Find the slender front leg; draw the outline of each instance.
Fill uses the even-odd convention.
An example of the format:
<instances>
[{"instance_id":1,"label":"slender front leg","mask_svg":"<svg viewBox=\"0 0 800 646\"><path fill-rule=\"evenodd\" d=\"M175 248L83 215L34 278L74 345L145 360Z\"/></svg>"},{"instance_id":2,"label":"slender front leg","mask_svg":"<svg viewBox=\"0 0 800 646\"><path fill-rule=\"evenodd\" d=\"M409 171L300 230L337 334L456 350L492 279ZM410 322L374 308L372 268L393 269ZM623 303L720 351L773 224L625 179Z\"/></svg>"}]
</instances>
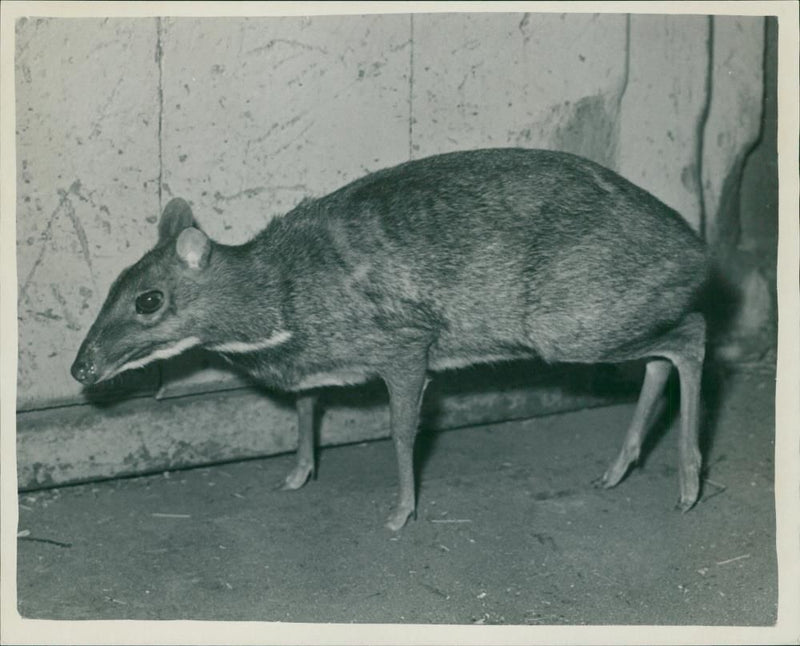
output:
<instances>
[{"instance_id":1,"label":"slender front leg","mask_svg":"<svg viewBox=\"0 0 800 646\"><path fill-rule=\"evenodd\" d=\"M297 459L296 465L287 476L282 486L282 490L296 490L303 486L315 471L315 459L314 452L315 444L314 411L317 398L314 394L302 393L297 396L296 407L298 415L298 436Z\"/></svg>"},{"instance_id":2,"label":"slender front leg","mask_svg":"<svg viewBox=\"0 0 800 646\"><path fill-rule=\"evenodd\" d=\"M399 494L396 507L387 520L386 527L393 531L401 529L412 515L416 518L416 500L414 466L414 447L419 421L420 410L424 392L429 382L427 375L427 345L424 351L410 352L400 361L389 369L383 376L389 392L391 433L396 451L399 479Z\"/></svg>"}]
</instances>

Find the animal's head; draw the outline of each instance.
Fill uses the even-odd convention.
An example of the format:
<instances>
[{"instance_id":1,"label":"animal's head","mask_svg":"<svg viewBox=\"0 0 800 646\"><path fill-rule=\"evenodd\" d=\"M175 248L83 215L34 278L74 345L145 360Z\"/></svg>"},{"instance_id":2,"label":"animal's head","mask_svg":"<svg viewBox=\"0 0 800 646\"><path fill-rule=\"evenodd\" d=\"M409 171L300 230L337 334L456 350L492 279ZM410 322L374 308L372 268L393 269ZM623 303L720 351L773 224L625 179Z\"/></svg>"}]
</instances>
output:
<instances>
[{"instance_id":1,"label":"animal's head","mask_svg":"<svg viewBox=\"0 0 800 646\"><path fill-rule=\"evenodd\" d=\"M144 366L155 360L168 358L202 342L198 332L198 321L203 315L203 287L208 278L207 268L214 250L214 243L198 228L189 205L183 200L175 198L166 205L158 225L159 238L156 246L133 265L124 270L114 282L98 316L81 346L71 369L74 378L85 385L96 384L127 370Z\"/></svg>"}]
</instances>

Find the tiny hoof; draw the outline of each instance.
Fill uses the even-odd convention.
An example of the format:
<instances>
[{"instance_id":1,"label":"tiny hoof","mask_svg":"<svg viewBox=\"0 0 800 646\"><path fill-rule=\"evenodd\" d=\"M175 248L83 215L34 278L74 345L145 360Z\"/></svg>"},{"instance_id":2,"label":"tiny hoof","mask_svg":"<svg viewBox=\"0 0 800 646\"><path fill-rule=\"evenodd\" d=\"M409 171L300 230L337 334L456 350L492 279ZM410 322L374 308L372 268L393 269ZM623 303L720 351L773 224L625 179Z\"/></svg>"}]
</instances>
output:
<instances>
[{"instance_id":1,"label":"tiny hoof","mask_svg":"<svg viewBox=\"0 0 800 646\"><path fill-rule=\"evenodd\" d=\"M292 491L297 490L304 486L309 479L313 475L313 470L302 468L293 470L276 488L283 491Z\"/></svg>"},{"instance_id":2,"label":"tiny hoof","mask_svg":"<svg viewBox=\"0 0 800 646\"><path fill-rule=\"evenodd\" d=\"M413 517L416 518L416 510L411 510L407 511L403 510L396 510L389 518L385 524L385 527L392 531L398 531L405 526L409 518Z\"/></svg>"},{"instance_id":3,"label":"tiny hoof","mask_svg":"<svg viewBox=\"0 0 800 646\"><path fill-rule=\"evenodd\" d=\"M696 500L688 500L686 501L678 499L680 500L676 504L675 509L681 512L681 513L685 513L692 509L696 503Z\"/></svg>"},{"instance_id":4,"label":"tiny hoof","mask_svg":"<svg viewBox=\"0 0 800 646\"><path fill-rule=\"evenodd\" d=\"M601 487L605 489L609 489L618 485L628 474L637 463L637 459L629 459L624 462L624 466L620 466L616 462L609 467L601 477L594 481L595 486Z\"/></svg>"}]
</instances>

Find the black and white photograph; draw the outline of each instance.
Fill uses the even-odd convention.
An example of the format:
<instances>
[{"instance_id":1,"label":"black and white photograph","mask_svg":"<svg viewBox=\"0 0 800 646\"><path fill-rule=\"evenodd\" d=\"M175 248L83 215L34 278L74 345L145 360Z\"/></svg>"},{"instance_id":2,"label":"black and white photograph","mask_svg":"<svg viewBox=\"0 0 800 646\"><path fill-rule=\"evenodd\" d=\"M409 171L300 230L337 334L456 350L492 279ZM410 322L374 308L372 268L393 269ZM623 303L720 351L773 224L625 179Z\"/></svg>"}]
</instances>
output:
<instances>
[{"instance_id":1,"label":"black and white photograph","mask_svg":"<svg viewBox=\"0 0 800 646\"><path fill-rule=\"evenodd\" d=\"M414 643L793 643L800 639L800 528L797 52L798 10L794 2L601 3L7 2L3 8L2 385L2 643Z\"/></svg>"}]
</instances>

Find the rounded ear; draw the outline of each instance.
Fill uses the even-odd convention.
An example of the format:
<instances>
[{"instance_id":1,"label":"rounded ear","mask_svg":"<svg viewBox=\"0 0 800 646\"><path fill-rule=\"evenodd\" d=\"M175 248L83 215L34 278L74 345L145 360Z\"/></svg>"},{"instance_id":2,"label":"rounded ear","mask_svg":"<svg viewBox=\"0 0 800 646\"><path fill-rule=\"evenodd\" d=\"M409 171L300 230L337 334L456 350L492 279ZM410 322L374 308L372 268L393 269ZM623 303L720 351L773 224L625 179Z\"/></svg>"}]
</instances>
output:
<instances>
[{"instance_id":1,"label":"rounded ear","mask_svg":"<svg viewBox=\"0 0 800 646\"><path fill-rule=\"evenodd\" d=\"M191 208L187 202L180 198L174 198L168 202L163 211L158 225L159 237L159 241L162 242L175 236L188 227L196 227L195 220Z\"/></svg>"},{"instance_id":2,"label":"rounded ear","mask_svg":"<svg viewBox=\"0 0 800 646\"><path fill-rule=\"evenodd\" d=\"M193 227L189 227L182 230L179 235L176 242L176 251L179 258L188 268L195 270L203 269L207 265L210 252L211 244L208 238L203 232Z\"/></svg>"}]
</instances>

